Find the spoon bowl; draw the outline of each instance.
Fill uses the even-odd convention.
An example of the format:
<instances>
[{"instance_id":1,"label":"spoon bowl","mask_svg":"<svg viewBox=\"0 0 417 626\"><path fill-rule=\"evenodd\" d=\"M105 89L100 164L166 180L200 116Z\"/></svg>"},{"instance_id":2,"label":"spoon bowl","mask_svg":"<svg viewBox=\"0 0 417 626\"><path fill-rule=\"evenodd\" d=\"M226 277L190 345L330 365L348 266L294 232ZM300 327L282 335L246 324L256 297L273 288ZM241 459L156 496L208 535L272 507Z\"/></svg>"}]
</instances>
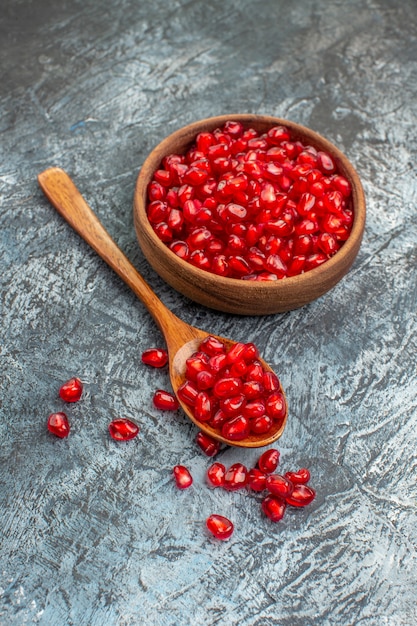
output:
<instances>
[{"instance_id":1,"label":"spoon bowl","mask_svg":"<svg viewBox=\"0 0 417 626\"><path fill-rule=\"evenodd\" d=\"M38 175L39 185L48 199L60 214L72 227L122 279L140 299L154 319L164 337L168 349L170 378L173 391L177 395L178 389L185 381L186 359L193 354L204 339L212 334L189 325L178 318L165 306L115 243L84 199L71 179L62 169L54 167L46 170ZM233 441L223 437L221 433L208 425L197 420L188 406L179 397L178 399L183 410L202 432L228 445L252 448L270 445L281 436L285 427L288 410L281 420L274 421L271 429L264 435L251 435L239 441ZM228 349L237 342L217 336ZM260 358L265 370L272 371L271 367Z\"/></svg>"}]
</instances>

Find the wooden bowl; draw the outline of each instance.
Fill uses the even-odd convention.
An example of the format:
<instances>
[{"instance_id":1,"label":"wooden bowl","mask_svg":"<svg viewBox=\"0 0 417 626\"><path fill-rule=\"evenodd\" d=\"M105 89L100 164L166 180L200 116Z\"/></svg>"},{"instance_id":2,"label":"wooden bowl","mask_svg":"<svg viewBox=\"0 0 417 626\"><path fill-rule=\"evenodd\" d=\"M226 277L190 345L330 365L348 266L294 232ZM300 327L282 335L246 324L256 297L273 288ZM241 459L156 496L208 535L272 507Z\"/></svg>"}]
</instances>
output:
<instances>
[{"instance_id":1,"label":"wooden bowl","mask_svg":"<svg viewBox=\"0 0 417 626\"><path fill-rule=\"evenodd\" d=\"M329 141L314 131L290 121L268 116L244 114L234 114L214 117L198 121L182 128L170 135L154 148L145 161L137 179L134 196L134 223L138 240L145 257L157 273L175 289L195 302L216 310L241 315L262 315L278 313L298 308L320 297L336 285L350 269L359 250L364 230L366 209L364 193L358 174L346 156ZM178 257L158 238L150 224L146 212L148 184L164 157L173 153L184 154L192 144L198 133L220 127L228 120L240 121L246 128L252 127L261 132L265 132L273 126L284 125L289 129L293 140L299 140L331 155L339 172L349 180L352 188L351 202L354 214L354 220L350 236L337 253L330 259L318 267L302 274L275 281L250 281L222 277L200 269Z\"/></svg>"}]
</instances>

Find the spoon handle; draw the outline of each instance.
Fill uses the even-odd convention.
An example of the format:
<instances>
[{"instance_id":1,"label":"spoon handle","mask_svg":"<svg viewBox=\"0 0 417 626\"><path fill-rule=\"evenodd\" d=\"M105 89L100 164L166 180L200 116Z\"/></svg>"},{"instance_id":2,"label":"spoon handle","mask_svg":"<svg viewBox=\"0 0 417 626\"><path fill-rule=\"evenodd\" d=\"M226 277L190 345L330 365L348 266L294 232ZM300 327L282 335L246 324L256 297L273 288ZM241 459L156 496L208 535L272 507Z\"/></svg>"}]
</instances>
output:
<instances>
[{"instance_id":1,"label":"spoon handle","mask_svg":"<svg viewBox=\"0 0 417 626\"><path fill-rule=\"evenodd\" d=\"M147 308L165 337L170 334L173 326L186 326L183 322L172 313L159 299L150 287L118 247L85 200L67 173L59 168L53 167L47 169L38 175L38 183L46 196L59 213L72 227L122 279L133 291Z\"/></svg>"}]
</instances>

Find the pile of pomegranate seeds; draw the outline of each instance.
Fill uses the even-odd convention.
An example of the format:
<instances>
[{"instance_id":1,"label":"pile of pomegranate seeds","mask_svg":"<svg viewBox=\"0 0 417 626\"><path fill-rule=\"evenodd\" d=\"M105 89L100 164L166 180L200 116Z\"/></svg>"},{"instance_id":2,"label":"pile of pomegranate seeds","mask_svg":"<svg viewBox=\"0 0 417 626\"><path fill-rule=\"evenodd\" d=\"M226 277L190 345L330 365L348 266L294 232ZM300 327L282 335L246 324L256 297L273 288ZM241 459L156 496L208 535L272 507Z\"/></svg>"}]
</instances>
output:
<instances>
[{"instance_id":1,"label":"pile of pomegranate seeds","mask_svg":"<svg viewBox=\"0 0 417 626\"><path fill-rule=\"evenodd\" d=\"M178 256L196 267L221 276L247 280L269 281L294 276L318 267L336 253L349 236L353 221L350 182L339 173L331 155L292 138L287 127L277 126L262 135L252 128L245 129L240 122L228 121L222 128L198 134L194 143L185 155L172 154L164 158L148 187L147 216L157 236Z\"/></svg>"},{"instance_id":2,"label":"pile of pomegranate seeds","mask_svg":"<svg viewBox=\"0 0 417 626\"><path fill-rule=\"evenodd\" d=\"M283 420L287 410L285 398L278 377L273 372L265 370L259 358L259 352L254 344L238 342L228 350L225 344L214 336L209 336L201 342L197 351L186 360L185 382L178 388L178 396L192 411L195 418L200 422L206 423L228 440L237 441L244 439L250 434L261 435L268 433L275 422ZM199 442L200 447L204 450L204 446Z\"/></svg>"},{"instance_id":3,"label":"pile of pomegranate seeds","mask_svg":"<svg viewBox=\"0 0 417 626\"><path fill-rule=\"evenodd\" d=\"M207 482L210 487L220 487L230 491L236 491L245 488L257 492L268 492L261 503L261 507L265 515L274 522L279 521L284 515L287 505L295 507L305 507L315 499L315 491L307 483L310 478L310 473L305 467L295 472L288 472L284 475L274 473L279 463L279 452L275 449L271 449L264 452L260 457L255 467L249 470L241 463L235 463L227 469L222 463L216 462L209 467L206 474Z\"/></svg>"}]
</instances>

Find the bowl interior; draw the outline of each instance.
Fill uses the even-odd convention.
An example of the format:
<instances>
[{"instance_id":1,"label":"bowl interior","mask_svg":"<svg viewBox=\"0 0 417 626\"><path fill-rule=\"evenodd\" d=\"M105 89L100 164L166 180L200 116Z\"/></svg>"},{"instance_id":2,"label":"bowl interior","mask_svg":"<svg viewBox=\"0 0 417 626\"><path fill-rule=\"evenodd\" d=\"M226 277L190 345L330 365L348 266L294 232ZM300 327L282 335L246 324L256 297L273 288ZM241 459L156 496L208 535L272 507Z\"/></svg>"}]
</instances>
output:
<instances>
[{"instance_id":1,"label":"bowl interior","mask_svg":"<svg viewBox=\"0 0 417 626\"><path fill-rule=\"evenodd\" d=\"M242 315L262 315L282 312L300 307L319 297L335 286L348 271L357 255L363 235L366 213L364 192L357 172L346 156L328 140L312 130L288 120L267 116L237 114L213 117L196 122L180 129L170 135L154 148L145 161L138 176L134 196L134 220L137 237L145 257L157 273L171 286L194 301L217 310ZM354 214L353 226L348 239L334 256L318 267L302 274L272 282L248 281L218 276L200 269L178 257L161 241L154 231L147 217L147 187L155 171L159 167L164 157L170 154L184 154L193 144L198 133L219 128L228 120L240 121L246 128L255 128L260 134L277 125L285 125L290 131L292 140L299 140L331 155L339 172L349 180L352 188L351 204Z\"/></svg>"}]
</instances>

